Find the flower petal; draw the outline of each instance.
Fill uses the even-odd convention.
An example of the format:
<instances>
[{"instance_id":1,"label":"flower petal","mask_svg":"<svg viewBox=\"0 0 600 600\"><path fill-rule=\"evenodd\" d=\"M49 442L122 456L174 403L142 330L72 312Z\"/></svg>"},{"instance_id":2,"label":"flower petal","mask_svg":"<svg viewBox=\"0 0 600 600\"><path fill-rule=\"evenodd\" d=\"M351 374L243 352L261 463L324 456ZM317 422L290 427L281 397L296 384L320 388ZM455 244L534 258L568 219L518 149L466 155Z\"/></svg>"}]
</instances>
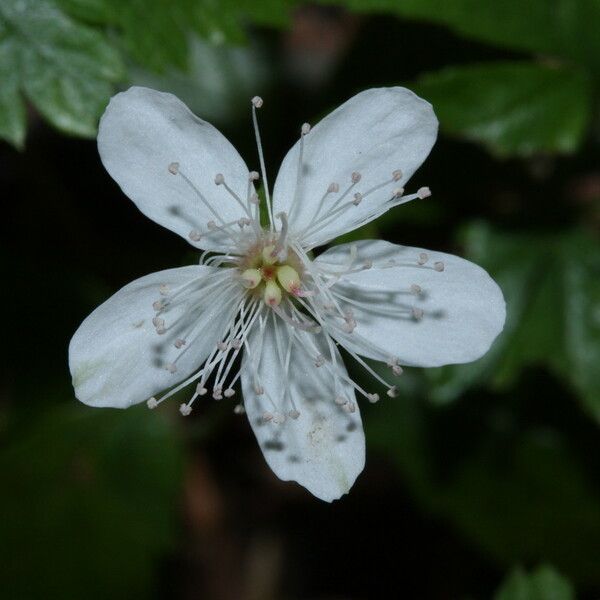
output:
<instances>
[{"instance_id":1,"label":"flower petal","mask_svg":"<svg viewBox=\"0 0 600 600\"><path fill-rule=\"evenodd\" d=\"M174 95L140 87L133 87L112 98L100 122L98 138L98 148L104 166L123 191L146 216L183 237L196 247L225 252L231 245L231 240L221 231L206 228L210 220L220 225L248 216L223 185L215 185L215 175L222 174L228 184L245 203L247 197L249 174L246 164L228 140L213 126L197 117ZM194 241L198 233L202 234L200 240Z\"/></svg>"},{"instance_id":2,"label":"flower petal","mask_svg":"<svg viewBox=\"0 0 600 600\"><path fill-rule=\"evenodd\" d=\"M203 266L190 266L154 273L131 282L93 311L82 323L72 338L69 348L69 365L77 398L90 406L124 408L143 401L157 393L178 383L195 371L218 342L234 312L233 303L225 304L208 300L203 308L201 300L195 302L194 307L199 312L194 317L196 335L187 336L187 332L179 327L177 319L190 307L185 303L176 303L164 313L166 333L160 336L151 322L155 315L152 304L161 298L159 288L166 285L172 290L184 285L202 289L208 275L214 278L227 277L227 273L220 274L217 269ZM186 339L186 345L179 349L173 343L179 338ZM172 374L166 367L174 363L178 370Z\"/></svg>"},{"instance_id":3,"label":"flower petal","mask_svg":"<svg viewBox=\"0 0 600 600\"><path fill-rule=\"evenodd\" d=\"M319 352L330 357L328 350L323 350L324 338L295 330L273 315L264 329L264 337L256 327L251 337L251 351L245 353L242 375L242 384L245 406L249 421L269 466L280 479L296 481L317 497L329 502L348 492L365 464L365 443L361 420L353 389L346 381L340 381L339 377L347 377L341 357L334 347L336 366L329 362L317 368L314 361ZM343 396L356 409L351 414L334 401L337 396ZM287 376L284 366L290 335L294 335ZM289 416L289 410L297 410L300 414L295 420ZM276 416L268 422L262 417L266 412ZM263 386L265 394L257 395L256 384ZM284 423L277 423L278 415L286 415Z\"/></svg>"},{"instance_id":4,"label":"flower petal","mask_svg":"<svg viewBox=\"0 0 600 600\"><path fill-rule=\"evenodd\" d=\"M502 331L505 319L505 302L500 288L482 268L466 260L452 255L373 240L367 240L352 244L339 245L321 254L315 261L316 266L327 268L347 264L352 245L357 247L357 261L373 261L372 268L344 275L331 290L341 297L342 305L353 310L356 327L352 334L341 333L337 338L345 346L362 355L379 360L398 359L400 364L428 367L473 361L485 354L498 334ZM426 253L427 262L423 265L418 264L421 253Z\"/></svg>"},{"instance_id":5,"label":"flower petal","mask_svg":"<svg viewBox=\"0 0 600 600\"><path fill-rule=\"evenodd\" d=\"M274 213L287 212L291 230L307 246L314 247L371 220L386 210L386 203L392 198L394 191L404 185L428 155L436 139L438 123L431 105L405 88L393 87L366 90L353 97L322 120L304 138L302 177L298 178L300 142L295 144L284 159L274 187ZM360 181L354 184L340 204L346 207L327 219L325 215L352 184L352 173L360 174ZM355 192L365 193L370 189L385 182L389 182L379 189L365 196L357 207L351 203ZM322 199L331 183L339 184L339 191L327 195L323 207L319 208ZM392 173L401 169L401 176L394 182Z\"/></svg>"}]
</instances>

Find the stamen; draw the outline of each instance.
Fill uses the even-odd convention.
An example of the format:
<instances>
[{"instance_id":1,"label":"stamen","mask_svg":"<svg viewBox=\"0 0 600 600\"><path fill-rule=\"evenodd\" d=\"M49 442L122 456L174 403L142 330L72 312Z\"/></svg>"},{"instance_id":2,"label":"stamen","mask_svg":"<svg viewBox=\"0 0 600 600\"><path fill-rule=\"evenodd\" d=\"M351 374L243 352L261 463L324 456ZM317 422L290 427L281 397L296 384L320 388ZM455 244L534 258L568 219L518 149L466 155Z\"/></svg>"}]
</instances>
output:
<instances>
[{"instance_id":1,"label":"stamen","mask_svg":"<svg viewBox=\"0 0 600 600\"><path fill-rule=\"evenodd\" d=\"M261 171L262 179L264 183L264 187L269 221L271 232L273 229L273 218L271 202L268 183L266 175L266 171L262 146L260 133L258 123L256 109L262 107L263 101L261 97L255 96L252 100L252 116L256 142L259 156L259 160Z\"/></svg>"},{"instance_id":2,"label":"stamen","mask_svg":"<svg viewBox=\"0 0 600 600\"><path fill-rule=\"evenodd\" d=\"M439 272L440 272L444 271L445 267L444 262L440 261L434 263L434 269Z\"/></svg>"},{"instance_id":3,"label":"stamen","mask_svg":"<svg viewBox=\"0 0 600 600\"><path fill-rule=\"evenodd\" d=\"M422 187L417 190L417 195L419 199L423 199L427 198L431 196L431 193L430 188L426 187Z\"/></svg>"}]
</instances>

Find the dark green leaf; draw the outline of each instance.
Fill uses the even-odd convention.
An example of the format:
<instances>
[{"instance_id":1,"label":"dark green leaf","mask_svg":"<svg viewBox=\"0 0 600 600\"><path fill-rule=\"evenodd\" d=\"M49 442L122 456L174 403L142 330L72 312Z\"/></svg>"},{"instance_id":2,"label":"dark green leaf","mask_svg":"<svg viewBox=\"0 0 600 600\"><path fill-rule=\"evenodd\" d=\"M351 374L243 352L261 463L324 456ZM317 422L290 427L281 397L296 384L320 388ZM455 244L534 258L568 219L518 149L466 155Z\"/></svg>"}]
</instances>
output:
<instances>
[{"instance_id":1,"label":"dark green leaf","mask_svg":"<svg viewBox=\"0 0 600 600\"><path fill-rule=\"evenodd\" d=\"M280 26L286 23L289 11L293 3L270 0L266 2L256 2L233 0L155 0L149 2L142 0L59 0L62 6L73 16L96 24L114 27L120 32L124 46L136 62L153 71L162 73L172 66L182 69L188 68L188 43L191 34L196 33L212 43L218 44L223 42L238 43L245 41L245 24L250 23L260 23Z\"/></svg>"},{"instance_id":2,"label":"dark green leaf","mask_svg":"<svg viewBox=\"0 0 600 600\"><path fill-rule=\"evenodd\" d=\"M15 66L17 64L14 45L0 36L0 138L7 140L18 148L23 148L26 131L26 122L25 107L19 91L19 81L18 72Z\"/></svg>"},{"instance_id":3,"label":"dark green leaf","mask_svg":"<svg viewBox=\"0 0 600 600\"><path fill-rule=\"evenodd\" d=\"M381 403L367 415L366 428L370 447L397 464L409 489L425 511L445 520L481 553L504 567L520 562L551 561L576 581L598 584L600 580L596 558L600 553L600 499L587 469L583 468L580 458L572 450L564 434L554 428L525 423L504 403L478 400L468 407L462 402L443 409L429 406L403 393L396 401Z\"/></svg>"},{"instance_id":4,"label":"dark green leaf","mask_svg":"<svg viewBox=\"0 0 600 600\"><path fill-rule=\"evenodd\" d=\"M579 146L589 124L591 105L590 87L588 79L576 69L564 67L553 67L530 63L500 63L477 66L453 67L423 77L410 87L432 103L440 120L442 131L485 144L490 150L500 155L530 155L535 153L572 152Z\"/></svg>"},{"instance_id":5,"label":"dark green leaf","mask_svg":"<svg viewBox=\"0 0 600 600\"><path fill-rule=\"evenodd\" d=\"M519 0L505 0L498 2L491 0L410 0L342 0L343 4L356 10L391 12L405 17L426 20L446 25L459 33L472 38L506 47L568 58L600 70L600 37L597 32L600 15L600 3L596 0L530 0L526 2Z\"/></svg>"},{"instance_id":6,"label":"dark green leaf","mask_svg":"<svg viewBox=\"0 0 600 600\"><path fill-rule=\"evenodd\" d=\"M106 105L113 90L113 84L123 76L123 68L118 54L97 32L77 24L68 18L47 0L4 0L0 5L0 28L3 50L0 54L0 72L11 71L18 79L12 83L13 94L16 87L20 88L38 109L51 123L65 132L85 136L95 136L98 118Z\"/></svg>"},{"instance_id":7,"label":"dark green leaf","mask_svg":"<svg viewBox=\"0 0 600 600\"><path fill-rule=\"evenodd\" d=\"M456 398L467 388L486 379L502 390L515 383L522 369L529 365L546 365L571 383L580 396L584 407L596 420L600 421L600 384L596 375L600 358L600 276L600 246L597 241L580 232L551 235L505 235L493 232L484 225L474 225L468 229L465 237L467 256L488 270L499 284L507 302L507 320L505 329L485 356L474 363L428 370L427 376L432 384L430 397L438 402L447 402Z\"/></svg>"},{"instance_id":8,"label":"dark green leaf","mask_svg":"<svg viewBox=\"0 0 600 600\"><path fill-rule=\"evenodd\" d=\"M502 586L495 595L494 600L575 600L575 595L572 586L566 579L549 566L541 566L529 575L520 568L515 569L504 582Z\"/></svg>"},{"instance_id":9,"label":"dark green leaf","mask_svg":"<svg viewBox=\"0 0 600 600\"><path fill-rule=\"evenodd\" d=\"M172 542L174 534L174 512L182 470L180 449L169 426L158 414L139 409L124 411L97 409L70 405L60 407L36 421L0 454L0 513L4 516L0 521L0 587L7 598L47 598L128 599L148 596L155 581L156 563Z\"/></svg>"}]
</instances>

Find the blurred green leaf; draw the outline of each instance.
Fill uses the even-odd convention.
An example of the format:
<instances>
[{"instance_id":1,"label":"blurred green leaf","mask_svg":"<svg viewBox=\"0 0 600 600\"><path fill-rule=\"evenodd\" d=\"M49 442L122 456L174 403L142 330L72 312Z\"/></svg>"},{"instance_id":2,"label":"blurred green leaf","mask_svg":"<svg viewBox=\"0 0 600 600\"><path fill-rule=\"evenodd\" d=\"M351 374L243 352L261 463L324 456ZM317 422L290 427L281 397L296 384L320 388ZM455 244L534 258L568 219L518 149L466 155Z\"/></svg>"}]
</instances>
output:
<instances>
[{"instance_id":1,"label":"blurred green leaf","mask_svg":"<svg viewBox=\"0 0 600 600\"><path fill-rule=\"evenodd\" d=\"M190 34L195 33L213 43L239 43L245 41L244 25L248 22L275 25L285 24L291 2L278 2L271 0L264 2L225 0L154 0L150 2L143 0L59 0L62 6L73 16L92 23L116 28L121 34L124 46L137 63L156 72L164 73L171 65L183 70L188 68Z\"/></svg>"},{"instance_id":2,"label":"blurred green leaf","mask_svg":"<svg viewBox=\"0 0 600 600\"><path fill-rule=\"evenodd\" d=\"M597 558L600 554L600 498L590 476L562 433L545 425L525 425L508 406L489 401L466 407L463 403L441 408L431 406L404 393L396 401L382 403L367 414L366 429L370 447L395 462L412 494L426 512L445 519L482 553L504 567L520 562L550 561L575 580L588 584L600 584Z\"/></svg>"},{"instance_id":3,"label":"blurred green leaf","mask_svg":"<svg viewBox=\"0 0 600 600\"><path fill-rule=\"evenodd\" d=\"M17 64L15 46L6 39L1 20L0 23L0 138L8 141L18 148L22 148L24 144L26 131L26 120L25 107L19 91L19 79L18 72L15 66Z\"/></svg>"},{"instance_id":4,"label":"blurred green leaf","mask_svg":"<svg viewBox=\"0 0 600 600\"><path fill-rule=\"evenodd\" d=\"M421 77L411 88L432 103L440 120L442 130L483 144L499 155L516 155L527 156L535 153L572 152L579 146L589 123L591 108L591 92L589 82L585 75L572 68L547 66L524 62L509 62L474 66L452 67Z\"/></svg>"},{"instance_id":5,"label":"blurred green leaf","mask_svg":"<svg viewBox=\"0 0 600 600\"><path fill-rule=\"evenodd\" d=\"M535 364L548 366L575 387L587 412L600 422L600 384L597 375L600 354L600 243L578 230L562 234L505 234L493 231L482 223L467 228L464 238L468 257L485 268L499 284L507 302L507 321L503 332L483 358L471 364L451 366L427 370L432 400L445 403L456 398L470 386L487 379L498 389L504 389L515 383L524 367Z\"/></svg>"},{"instance_id":6,"label":"blurred green leaf","mask_svg":"<svg viewBox=\"0 0 600 600\"><path fill-rule=\"evenodd\" d=\"M169 547L174 537L175 510L182 469L180 448L169 425L155 413L139 409L125 411L93 409L71 405L58 408L36 420L0 453L0 513L4 516L0 521L0 587L7 598L46 598L129 599L148 596L155 584L156 562Z\"/></svg>"},{"instance_id":7,"label":"blurred green leaf","mask_svg":"<svg viewBox=\"0 0 600 600\"><path fill-rule=\"evenodd\" d=\"M551 567L547 566L540 566L529 575L520 568L515 569L506 579L494 597L494 600L575 600L575 595L571 584Z\"/></svg>"},{"instance_id":8,"label":"blurred green leaf","mask_svg":"<svg viewBox=\"0 0 600 600\"><path fill-rule=\"evenodd\" d=\"M459 33L472 38L510 48L568 58L600 71L600 38L597 31L600 20L600 3L596 0L530 0L526 2L519 0L504 0L500 2L476 0L403 0L341 0L341 3L352 9L371 12L378 11L390 12L409 18L421 19L445 25Z\"/></svg>"},{"instance_id":9,"label":"blurred green leaf","mask_svg":"<svg viewBox=\"0 0 600 600\"><path fill-rule=\"evenodd\" d=\"M247 115L250 98L255 94L257 89L263 89L267 86L268 71L264 54L251 44L241 47L234 47L227 45L214 45L193 36L190 41L190 65L187 71L176 70L172 69L163 75L133 67L130 71L132 85L140 85L156 89L169 91L177 96L188 105L193 112L212 122L225 122L235 117L237 113L242 112Z\"/></svg>"},{"instance_id":10,"label":"blurred green leaf","mask_svg":"<svg viewBox=\"0 0 600 600\"><path fill-rule=\"evenodd\" d=\"M98 118L105 107L113 89L113 83L123 77L123 67L118 53L94 30L77 24L58 10L53 3L46 0L4 0L0 5L0 73L11 73L10 84L2 95L4 108L6 102L5 93L14 105L11 111L3 111L1 134L18 146L24 137L22 104L17 95L17 89L21 90L44 116L54 125L65 132L85 136L95 136Z\"/></svg>"}]
</instances>

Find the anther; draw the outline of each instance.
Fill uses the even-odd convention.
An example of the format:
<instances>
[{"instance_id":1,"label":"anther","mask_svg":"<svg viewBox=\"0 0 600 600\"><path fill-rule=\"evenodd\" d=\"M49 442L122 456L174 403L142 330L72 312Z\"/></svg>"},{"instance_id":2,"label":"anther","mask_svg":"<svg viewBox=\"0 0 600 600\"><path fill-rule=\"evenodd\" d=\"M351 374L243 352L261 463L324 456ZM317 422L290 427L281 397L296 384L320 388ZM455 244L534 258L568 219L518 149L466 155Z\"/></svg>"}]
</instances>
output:
<instances>
[{"instance_id":1,"label":"anther","mask_svg":"<svg viewBox=\"0 0 600 600\"><path fill-rule=\"evenodd\" d=\"M351 179L352 183L358 183L361 179L361 174L358 172L353 172L351 175Z\"/></svg>"},{"instance_id":2,"label":"anther","mask_svg":"<svg viewBox=\"0 0 600 600\"><path fill-rule=\"evenodd\" d=\"M269 306L277 306L280 304L282 297L282 293L280 288L275 282L271 281L267 281L265 285L264 296L264 302Z\"/></svg>"},{"instance_id":3,"label":"anther","mask_svg":"<svg viewBox=\"0 0 600 600\"><path fill-rule=\"evenodd\" d=\"M155 328L164 328L165 323L164 319L163 319L159 317L154 317L152 320L152 324L153 324Z\"/></svg>"},{"instance_id":4,"label":"anther","mask_svg":"<svg viewBox=\"0 0 600 600\"><path fill-rule=\"evenodd\" d=\"M239 350L241 348L242 344L242 340L238 339L234 339L231 343L231 347L235 350Z\"/></svg>"},{"instance_id":5,"label":"anther","mask_svg":"<svg viewBox=\"0 0 600 600\"><path fill-rule=\"evenodd\" d=\"M227 350L228 348L228 344L222 341L221 341L217 343L217 349L223 352Z\"/></svg>"},{"instance_id":6,"label":"anther","mask_svg":"<svg viewBox=\"0 0 600 600\"><path fill-rule=\"evenodd\" d=\"M202 383L198 383L196 387L196 393L201 396L205 395L207 392L207 388L203 386L203 384Z\"/></svg>"},{"instance_id":7,"label":"anther","mask_svg":"<svg viewBox=\"0 0 600 600\"><path fill-rule=\"evenodd\" d=\"M168 295L170 291L170 290L169 286L165 284L161 284L159 287L159 293L162 295Z\"/></svg>"},{"instance_id":8,"label":"anther","mask_svg":"<svg viewBox=\"0 0 600 600\"><path fill-rule=\"evenodd\" d=\"M314 365L318 368L324 365L326 361L325 357L321 354L317 356Z\"/></svg>"},{"instance_id":9,"label":"anther","mask_svg":"<svg viewBox=\"0 0 600 600\"><path fill-rule=\"evenodd\" d=\"M371 260L366 260L362 265L362 269L365 270L371 269L373 266L373 261Z\"/></svg>"},{"instance_id":10,"label":"anther","mask_svg":"<svg viewBox=\"0 0 600 600\"><path fill-rule=\"evenodd\" d=\"M264 412L262 416L262 420L265 422L269 422L269 421L273 420L273 414L267 411L268 412Z\"/></svg>"},{"instance_id":11,"label":"anther","mask_svg":"<svg viewBox=\"0 0 600 600\"><path fill-rule=\"evenodd\" d=\"M412 311L412 315L414 319L418 321L422 319L424 314L424 312L422 309L418 308L413 308Z\"/></svg>"},{"instance_id":12,"label":"anther","mask_svg":"<svg viewBox=\"0 0 600 600\"><path fill-rule=\"evenodd\" d=\"M189 232L188 236L191 241L197 242L201 240L202 236L202 235L198 230L194 229Z\"/></svg>"},{"instance_id":13,"label":"anther","mask_svg":"<svg viewBox=\"0 0 600 600\"><path fill-rule=\"evenodd\" d=\"M403 190L405 189L401 187L399 188L394 189L393 193L393 197L395 198L399 198L403 196L405 190Z\"/></svg>"},{"instance_id":14,"label":"anther","mask_svg":"<svg viewBox=\"0 0 600 600\"><path fill-rule=\"evenodd\" d=\"M395 386L391 386L386 393L389 396L387 397L393 398L397 397L398 393L397 387Z\"/></svg>"},{"instance_id":15,"label":"anther","mask_svg":"<svg viewBox=\"0 0 600 600\"><path fill-rule=\"evenodd\" d=\"M249 174L249 180L252 181L257 181L259 178L260 177L258 172L256 171L251 171Z\"/></svg>"},{"instance_id":16,"label":"anther","mask_svg":"<svg viewBox=\"0 0 600 600\"><path fill-rule=\"evenodd\" d=\"M207 222L207 228L212 231L217 229L217 226L214 220L212 220Z\"/></svg>"},{"instance_id":17,"label":"anther","mask_svg":"<svg viewBox=\"0 0 600 600\"><path fill-rule=\"evenodd\" d=\"M354 413L356 410L356 405L352 402L347 402L343 407L344 410L349 413Z\"/></svg>"},{"instance_id":18,"label":"anther","mask_svg":"<svg viewBox=\"0 0 600 600\"><path fill-rule=\"evenodd\" d=\"M155 397L151 397L151 398L147 400L147 405L149 409L154 409L158 406L158 402L156 398Z\"/></svg>"},{"instance_id":19,"label":"anther","mask_svg":"<svg viewBox=\"0 0 600 600\"><path fill-rule=\"evenodd\" d=\"M277 412L273 414L273 422L279 425L283 424L285 422L286 418L287 417L283 414Z\"/></svg>"},{"instance_id":20,"label":"anther","mask_svg":"<svg viewBox=\"0 0 600 600\"><path fill-rule=\"evenodd\" d=\"M358 206L362 200L363 197L361 193L357 192L354 194L354 198L352 202L353 205Z\"/></svg>"},{"instance_id":21,"label":"anther","mask_svg":"<svg viewBox=\"0 0 600 600\"><path fill-rule=\"evenodd\" d=\"M251 204L258 205L260 200L258 194L254 193L250 196L249 200Z\"/></svg>"},{"instance_id":22,"label":"anther","mask_svg":"<svg viewBox=\"0 0 600 600\"><path fill-rule=\"evenodd\" d=\"M394 181L400 181L403 175L402 171L399 169L392 171L392 176Z\"/></svg>"},{"instance_id":23,"label":"anther","mask_svg":"<svg viewBox=\"0 0 600 600\"><path fill-rule=\"evenodd\" d=\"M259 96L254 96L251 100L252 105L256 108L261 108L263 104L263 99Z\"/></svg>"},{"instance_id":24,"label":"anther","mask_svg":"<svg viewBox=\"0 0 600 600\"><path fill-rule=\"evenodd\" d=\"M399 365L396 364L391 367L392 369L393 374L396 376L400 376L403 372L403 368Z\"/></svg>"},{"instance_id":25,"label":"anther","mask_svg":"<svg viewBox=\"0 0 600 600\"><path fill-rule=\"evenodd\" d=\"M340 396L337 396L334 401L339 406L343 406L348 403L347 399L344 398Z\"/></svg>"},{"instance_id":26,"label":"anther","mask_svg":"<svg viewBox=\"0 0 600 600\"><path fill-rule=\"evenodd\" d=\"M224 175L220 173L219 173L215 175L214 181L216 185L221 185L225 183Z\"/></svg>"},{"instance_id":27,"label":"anther","mask_svg":"<svg viewBox=\"0 0 600 600\"><path fill-rule=\"evenodd\" d=\"M371 393L366 395L370 403L374 403L373 404L379 401L380 397L379 398L379 394L375 393Z\"/></svg>"},{"instance_id":28,"label":"anther","mask_svg":"<svg viewBox=\"0 0 600 600\"><path fill-rule=\"evenodd\" d=\"M184 403L180 405L179 410L183 417L184 416L188 416L191 414L192 410L191 406L188 406L190 405Z\"/></svg>"},{"instance_id":29,"label":"anther","mask_svg":"<svg viewBox=\"0 0 600 600\"><path fill-rule=\"evenodd\" d=\"M415 284L413 284L410 287L411 294L418 295L422 293L422 289L419 285Z\"/></svg>"},{"instance_id":30,"label":"anther","mask_svg":"<svg viewBox=\"0 0 600 600\"><path fill-rule=\"evenodd\" d=\"M172 374L173 374L177 372L177 366L173 363L167 363L164 368Z\"/></svg>"},{"instance_id":31,"label":"anther","mask_svg":"<svg viewBox=\"0 0 600 600\"><path fill-rule=\"evenodd\" d=\"M234 414L239 415L241 415L245 413L245 410L244 405L240 403L234 407Z\"/></svg>"},{"instance_id":32,"label":"anther","mask_svg":"<svg viewBox=\"0 0 600 600\"><path fill-rule=\"evenodd\" d=\"M311 125L308 123L303 123L301 127L301 135L307 135L310 131L311 129Z\"/></svg>"},{"instance_id":33,"label":"anther","mask_svg":"<svg viewBox=\"0 0 600 600\"><path fill-rule=\"evenodd\" d=\"M186 340L181 338L179 338L175 340L174 344L175 348L180 349L186 344Z\"/></svg>"},{"instance_id":34,"label":"anther","mask_svg":"<svg viewBox=\"0 0 600 600\"><path fill-rule=\"evenodd\" d=\"M327 189L327 192L330 193L335 193L339 192L339 184L335 182L331 182L333 183L330 183Z\"/></svg>"},{"instance_id":35,"label":"anther","mask_svg":"<svg viewBox=\"0 0 600 600\"><path fill-rule=\"evenodd\" d=\"M218 387L213 388L213 392L212 395L213 399L217 400L221 400L223 398L222 389L220 386L216 386Z\"/></svg>"},{"instance_id":36,"label":"anther","mask_svg":"<svg viewBox=\"0 0 600 600\"><path fill-rule=\"evenodd\" d=\"M296 270L288 265L283 265L277 268L277 279L279 283L283 288L283 289L292 294L297 295L300 291L300 278Z\"/></svg>"},{"instance_id":37,"label":"anther","mask_svg":"<svg viewBox=\"0 0 600 600\"><path fill-rule=\"evenodd\" d=\"M168 165L168 171L173 175L174 175L178 174L179 170L179 163L177 162L173 162Z\"/></svg>"},{"instance_id":38,"label":"anther","mask_svg":"<svg viewBox=\"0 0 600 600\"><path fill-rule=\"evenodd\" d=\"M296 420L299 418L300 414L297 410L290 410L288 413L288 415L291 419Z\"/></svg>"},{"instance_id":39,"label":"anther","mask_svg":"<svg viewBox=\"0 0 600 600\"><path fill-rule=\"evenodd\" d=\"M155 311L157 312L162 310L165 306L165 304L163 300L158 300L154 302L153 302L152 306Z\"/></svg>"},{"instance_id":40,"label":"anther","mask_svg":"<svg viewBox=\"0 0 600 600\"><path fill-rule=\"evenodd\" d=\"M259 396L264 394L264 387L256 384L253 387L255 394Z\"/></svg>"},{"instance_id":41,"label":"anther","mask_svg":"<svg viewBox=\"0 0 600 600\"><path fill-rule=\"evenodd\" d=\"M261 280L261 272L257 269L247 269L241 274L241 279L242 285L248 289L253 289L258 286Z\"/></svg>"},{"instance_id":42,"label":"anther","mask_svg":"<svg viewBox=\"0 0 600 600\"><path fill-rule=\"evenodd\" d=\"M227 388L223 393L223 394L226 398L230 398L235 395L235 390L231 389L233 388Z\"/></svg>"},{"instance_id":43,"label":"anther","mask_svg":"<svg viewBox=\"0 0 600 600\"><path fill-rule=\"evenodd\" d=\"M440 272L444 271L445 267L444 263L440 261L434 263L434 269L439 272Z\"/></svg>"},{"instance_id":44,"label":"anther","mask_svg":"<svg viewBox=\"0 0 600 600\"><path fill-rule=\"evenodd\" d=\"M429 257L428 256L426 253L423 252L419 254L418 262L419 265L423 265L427 263Z\"/></svg>"},{"instance_id":45,"label":"anther","mask_svg":"<svg viewBox=\"0 0 600 600\"><path fill-rule=\"evenodd\" d=\"M431 196L431 192L429 187L422 187L418 189L417 194L418 198L420 199L424 199Z\"/></svg>"}]
</instances>

